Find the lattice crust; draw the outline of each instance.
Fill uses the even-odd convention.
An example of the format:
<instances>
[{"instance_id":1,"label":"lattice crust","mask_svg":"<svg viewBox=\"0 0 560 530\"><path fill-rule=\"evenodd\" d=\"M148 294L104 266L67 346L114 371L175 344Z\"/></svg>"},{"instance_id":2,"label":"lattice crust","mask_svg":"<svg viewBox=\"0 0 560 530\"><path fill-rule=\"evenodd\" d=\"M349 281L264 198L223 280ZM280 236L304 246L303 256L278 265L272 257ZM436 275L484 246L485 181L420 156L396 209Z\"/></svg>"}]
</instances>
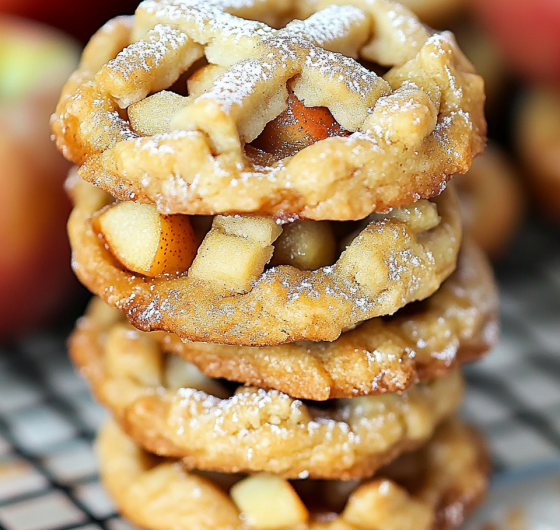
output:
<instances>
[{"instance_id":1,"label":"lattice crust","mask_svg":"<svg viewBox=\"0 0 560 530\"><path fill-rule=\"evenodd\" d=\"M403 451L418 446L431 436L436 426L458 408L462 397L463 383L458 370L427 383L418 383L402 394L394 393L368 397L334 400L319 409L274 390L266 390L255 387L241 387L232 395L216 380L204 376L195 366L172 355L166 355L154 336L140 332L119 321L110 324L112 308L96 306L103 316L91 319L106 322L105 326L91 324L91 320L81 323L71 339L70 348L72 359L88 379L97 398L111 410L128 433L148 450L164 456L184 457L189 464L196 467L230 472L247 471L251 472L268 471L292 478L305 474L318 478L358 478L371 475L376 469Z\"/></svg>"},{"instance_id":2,"label":"lattice crust","mask_svg":"<svg viewBox=\"0 0 560 530\"><path fill-rule=\"evenodd\" d=\"M255 475L248 478L184 470L177 462L164 461L144 452L113 423L108 423L99 434L97 443L102 480L122 514L136 524L150 530L162 530L172 527L177 530L256 529L282 528L289 530L449 530L458 527L482 499L488 487L489 462L486 450L477 434L456 419L442 425L428 444L420 450L400 458L374 477L363 482L350 482L301 480L292 482L270 475ZM306 498L312 500L308 508L305 504Z\"/></svg>"},{"instance_id":3,"label":"lattice crust","mask_svg":"<svg viewBox=\"0 0 560 530\"><path fill-rule=\"evenodd\" d=\"M340 220L357 219L439 194L452 174L468 171L472 157L483 149L485 133L483 84L448 33L432 34L406 9L387 0L259 0L211 2L200 0L147 0L139 5L132 28L130 19L117 19L100 30L86 48L81 65L66 86L51 124L59 147L67 158L81 166L80 175L121 199L155 204L162 213L209 214L253 213L259 215ZM324 138L289 157L279 153L265 156L245 145L260 136L265 126L286 110L290 79L296 96L308 107L326 107L350 136ZM212 67L190 84L187 98L166 90L183 74L192 70L202 55ZM354 59L359 57L391 68L382 78ZM239 17L262 19L282 29Z\"/></svg>"},{"instance_id":4,"label":"lattice crust","mask_svg":"<svg viewBox=\"0 0 560 530\"><path fill-rule=\"evenodd\" d=\"M110 304L122 310L136 327L145 331L161 330L173 332L187 340L229 344L265 346L304 340L334 340L345 330L365 320L393 313L410 302L424 299L434 293L455 268L461 239L460 215L454 192L451 188L431 202L423 201L409 207L396 209L390 214L375 217L349 244L334 265L312 270L302 270L290 265L277 266L262 272L268 247L231 234L217 233L216 226L207 235L188 273L180 275L142 276L127 270L112 257L88 221L107 201L100 191L76 178L74 194L76 205L69 222L69 233L74 255L73 266L79 278L92 291ZM233 240L239 244L232 255L215 250L225 239L228 246ZM227 271L235 270L242 282L227 277ZM204 275L205 267L216 271L213 278Z\"/></svg>"},{"instance_id":5,"label":"lattice crust","mask_svg":"<svg viewBox=\"0 0 560 530\"><path fill-rule=\"evenodd\" d=\"M468 243L460 259L458 269L443 285L437 293L415 309L388 319L372 319L354 330L344 333L335 342L301 343L259 348L200 343L184 343L176 335L159 332L150 333L150 338L163 350L194 364L209 377L218 377L284 392L295 398L321 400L403 391L418 381L443 376L460 364L477 359L497 342L497 294L489 264L480 251ZM76 336L102 330L125 320L120 312L113 310L111 320L107 321L100 316L109 310L100 308L101 300L95 299L76 332Z\"/></svg>"}]
</instances>

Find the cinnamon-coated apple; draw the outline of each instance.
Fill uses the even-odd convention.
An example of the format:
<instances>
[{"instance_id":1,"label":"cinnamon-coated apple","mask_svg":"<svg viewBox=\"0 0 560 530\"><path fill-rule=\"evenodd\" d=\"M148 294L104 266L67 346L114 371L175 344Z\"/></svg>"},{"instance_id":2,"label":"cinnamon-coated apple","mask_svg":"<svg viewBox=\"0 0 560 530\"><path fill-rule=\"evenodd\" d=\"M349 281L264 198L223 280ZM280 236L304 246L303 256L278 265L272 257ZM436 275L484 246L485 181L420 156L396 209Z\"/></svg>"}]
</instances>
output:
<instances>
[{"instance_id":1,"label":"cinnamon-coated apple","mask_svg":"<svg viewBox=\"0 0 560 530\"><path fill-rule=\"evenodd\" d=\"M350 134L338 124L329 110L325 107L306 107L295 95L292 89L292 83L288 83L288 108L275 119L267 124L263 132L250 145L265 152L281 157L293 156L299 151L317 142L332 136L346 136Z\"/></svg>"},{"instance_id":2,"label":"cinnamon-coated apple","mask_svg":"<svg viewBox=\"0 0 560 530\"><path fill-rule=\"evenodd\" d=\"M55 316L67 303L69 291L78 287L70 269L70 253L65 230L66 219L71 207L63 189L63 183L69 166L58 153L50 138L49 117L55 105L63 84L77 63L79 50L73 41L62 34L45 26L14 17L0 16L0 284L0 336L14 335Z\"/></svg>"}]
</instances>

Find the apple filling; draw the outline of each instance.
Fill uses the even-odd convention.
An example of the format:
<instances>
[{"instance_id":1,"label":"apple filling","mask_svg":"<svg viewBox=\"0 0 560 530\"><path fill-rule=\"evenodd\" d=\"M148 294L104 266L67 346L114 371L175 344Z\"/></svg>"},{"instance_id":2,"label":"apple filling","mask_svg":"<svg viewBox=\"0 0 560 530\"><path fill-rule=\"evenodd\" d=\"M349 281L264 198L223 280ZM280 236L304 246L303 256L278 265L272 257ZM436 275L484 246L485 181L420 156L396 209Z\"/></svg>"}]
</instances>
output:
<instances>
[{"instance_id":1,"label":"apple filling","mask_svg":"<svg viewBox=\"0 0 560 530\"><path fill-rule=\"evenodd\" d=\"M388 480L372 480L360 485L360 481L290 481L271 474L262 473L246 477L234 484L229 491L230 496L240 511L248 527L263 530L272 530L280 528L290 528L308 523L310 516L306 504L333 518L333 514L341 512L340 525L343 521L349 524L340 528L352 528L371 529L386 528L389 522L392 528L408 528L411 521L415 521L418 528L428 528L432 520L432 513L427 505L411 497L405 489ZM397 513L401 514L398 522L394 520ZM351 495L352 502L347 502Z\"/></svg>"},{"instance_id":2,"label":"apple filling","mask_svg":"<svg viewBox=\"0 0 560 530\"><path fill-rule=\"evenodd\" d=\"M241 293L248 292L266 268L287 265L303 270L315 270L334 264L344 251L344 262L339 265L355 267L359 274L378 274L379 264L363 262L360 252L354 252L351 243L370 222L393 218L407 225L412 231L426 234L440 223L436 204L426 201L419 201L413 205L395 209L387 214L373 214L361 222L338 222L301 220L281 225L272 218L235 215L228 216L218 215L213 217L160 214L155 206L128 202L119 202L106 206L91 218L91 226L106 248L125 269L148 277L188 275L190 279L211 283L216 290Z\"/></svg>"},{"instance_id":3,"label":"apple filling","mask_svg":"<svg viewBox=\"0 0 560 530\"><path fill-rule=\"evenodd\" d=\"M276 118L267 124L262 132L250 145L255 148L279 158L284 158L295 155L301 150L322 140L335 136L348 136L350 133L342 128L336 121L331 112L325 107L306 107L296 96L293 91L292 83L288 83L288 93L287 108Z\"/></svg>"},{"instance_id":4,"label":"apple filling","mask_svg":"<svg viewBox=\"0 0 560 530\"><path fill-rule=\"evenodd\" d=\"M127 202L121 202L103 209L92 218L92 227L104 240L107 247L118 261L127 269L151 277L164 274L185 272L192 263L196 253L195 235L188 216L180 215L161 216L154 206Z\"/></svg>"},{"instance_id":5,"label":"apple filling","mask_svg":"<svg viewBox=\"0 0 560 530\"><path fill-rule=\"evenodd\" d=\"M249 290L271 260L273 265L291 265L304 270L313 270L333 263L337 253L337 244L330 222L300 221L282 226L272 219L261 217L239 216L215 216L210 227L201 218L182 215L161 215L154 206L127 202L119 202L104 208L92 217L91 226L117 261L126 269L150 277L172 274L180 275L188 272L190 278L210 282L226 290L241 292Z\"/></svg>"},{"instance_id":6,"label":"apple filling","mask_svg":"<svg viewBox=\"0 0 560 530\"><path fill-rule=\"evenodd\" d=\"M287 84L288 94L285 110L267 124L261 134L249 144L248 154L255 159L259 152L269 154L277 160L293 156L303 149L320 141L335 136L347 136L351 133L344 129L336 120L327 107L307 106L294 94L294 87L299 79L295 78ZM188 73L188 79L178 81L171 90L162 90L128 107L128 116L131 126L137 133L147 136L169 132L172 128L172 121L175 115L188 106L197 98L212 88L215 82L227 69L224 67L212 64L206 64L201 67L197 65L193 74ZM176 85L186 84L188 96L180 96L181 87ZM252 150L257 150L256 155Z\"/></svg>"}]
</instances>

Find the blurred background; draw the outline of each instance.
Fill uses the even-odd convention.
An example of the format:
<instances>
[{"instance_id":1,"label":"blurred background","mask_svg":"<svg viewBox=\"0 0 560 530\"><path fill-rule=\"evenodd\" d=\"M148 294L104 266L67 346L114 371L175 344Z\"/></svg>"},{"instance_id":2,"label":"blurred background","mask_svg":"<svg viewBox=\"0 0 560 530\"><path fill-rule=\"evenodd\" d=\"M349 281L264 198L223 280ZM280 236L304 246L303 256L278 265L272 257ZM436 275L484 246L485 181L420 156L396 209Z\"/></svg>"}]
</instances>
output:
<instances>
[{"instance_id":1,"label":"blurred background","mask_svg":"<svg viewBox=\"0 0 560 530\"><path fill-rule=\"evenodd\" d=\"M113 16L134 13L135 0L0 0L0 530L40 530L91 526L120 529L125 523L116 517L97 483L89 442L101 415L65 359L64 340L90 297L72 276L65 226L70 204L62 187L69 167L51 142L48 122L64 83L77 64L81 48L96 29ZM486 81L489 142L487 152L476 160L469 174L458 178L466 229L492 257L502 290L503 339L495 353L467 374L471 388L465 410L488 434L497 473L560 458L560 0L404 0L429 26L453 30L462 49Z\"/></svg>"}]
</instances>

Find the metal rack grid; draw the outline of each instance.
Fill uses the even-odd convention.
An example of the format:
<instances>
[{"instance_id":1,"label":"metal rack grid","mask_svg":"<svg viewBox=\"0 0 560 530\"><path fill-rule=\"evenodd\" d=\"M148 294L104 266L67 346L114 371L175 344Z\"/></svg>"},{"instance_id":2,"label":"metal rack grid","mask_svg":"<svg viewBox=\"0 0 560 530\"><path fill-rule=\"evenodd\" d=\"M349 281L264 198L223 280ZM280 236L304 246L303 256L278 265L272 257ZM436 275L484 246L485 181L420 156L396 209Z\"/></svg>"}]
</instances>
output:
<instances>
[{"instance_id":1,"label":"metal rack grid","mask_svg":"<svg viewBox=\"0 0 560 530\"><path fill-rule=\"evenodd\" d=\"M118 516L98 481L95 458L91 446L96 429L105 416L104 411L93 402L85 383L75 374L66 356L65 337L44 334L20 339L13 344L0 346L0 530L93 530L98 529L125 530L131 527ZM498 273L502 290L502 312L503 338L496 351L480 364L466 368L469 390L464 407L464 415L483 429L488 436L496 470L500 471L560 457L560 232L547 227L532 225L527 227Z\"/></svg>"}]
</instances>

